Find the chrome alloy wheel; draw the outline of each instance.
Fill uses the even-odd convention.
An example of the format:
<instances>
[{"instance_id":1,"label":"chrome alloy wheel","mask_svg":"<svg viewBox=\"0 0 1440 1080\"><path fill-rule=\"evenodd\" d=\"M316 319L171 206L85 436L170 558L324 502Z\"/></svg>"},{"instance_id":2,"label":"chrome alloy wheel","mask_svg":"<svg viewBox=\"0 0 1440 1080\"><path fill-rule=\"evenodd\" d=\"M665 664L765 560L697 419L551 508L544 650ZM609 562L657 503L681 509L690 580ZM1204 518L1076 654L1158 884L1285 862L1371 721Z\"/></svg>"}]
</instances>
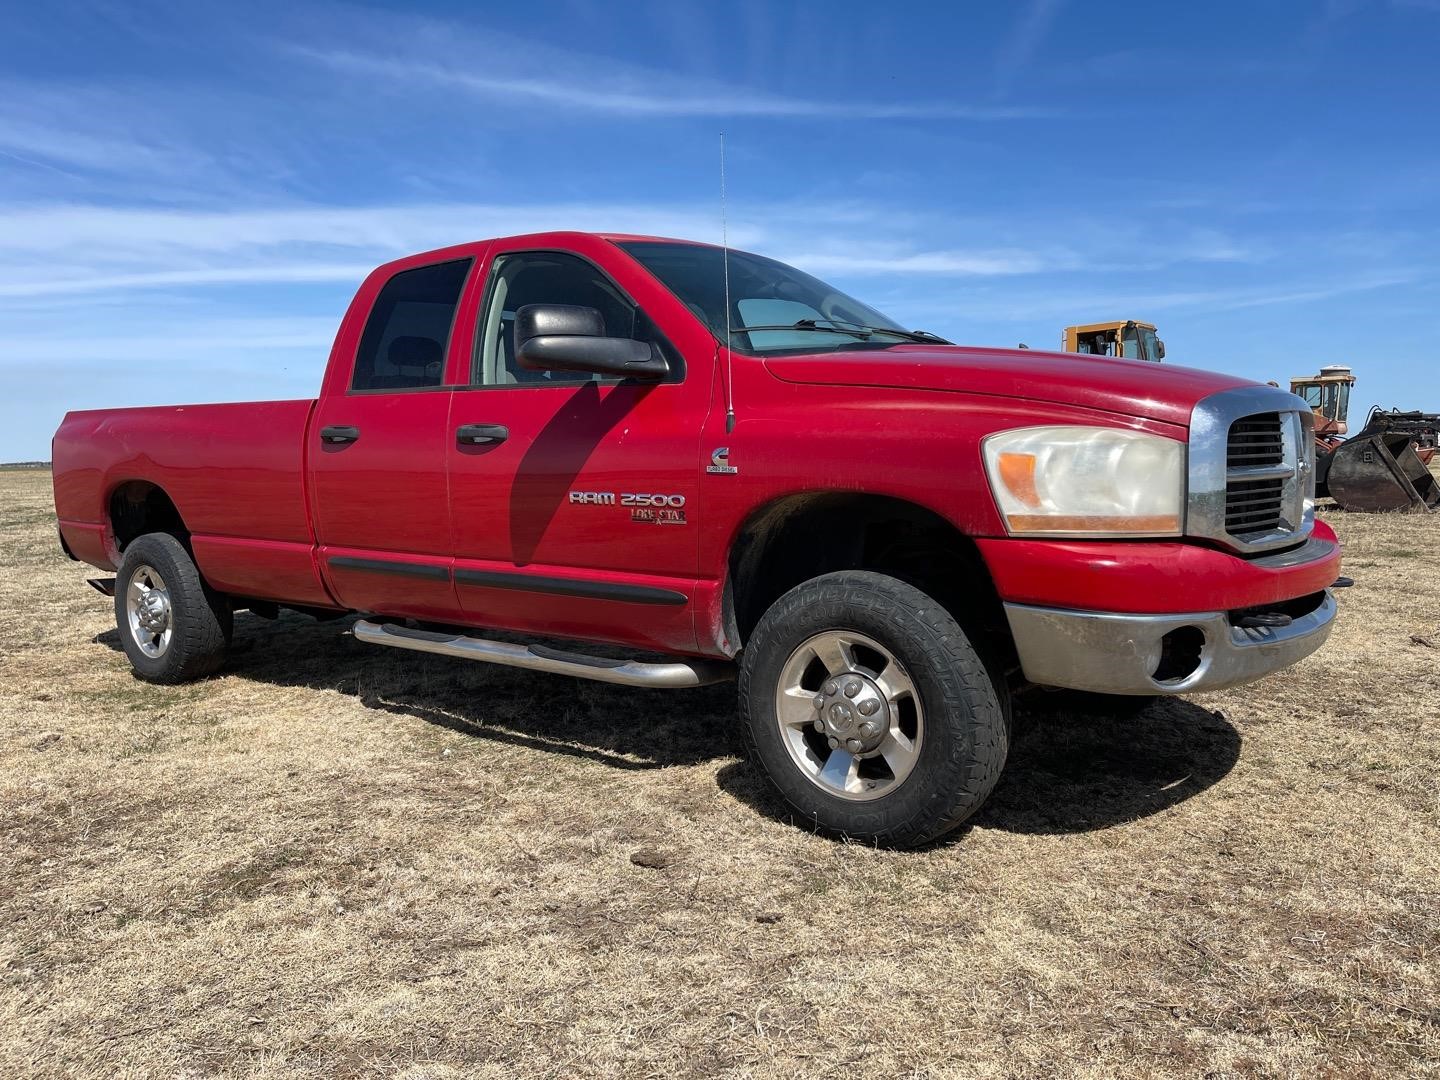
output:
<instances>
[{"instance_id":1,"label":"chrome alloy wheel","mask_svg":"<svg viewBox=\"0 0 1440 1080\"><path fill-rule=\"evenodd\" d=\"M864 634L835 630L815 635L800 645L784 664L775 694L776 714L786 748L803 775L827 793L847 800L868 801L890 793L909 775L917 761L923 735L923 709L909 674L889 650Z\"/></svg>"},{"instance_id":2,"label":"chrome alloy wheel","mask_svg":"<svg viewBox=\"0 0 1440 1080\"><path fill-rule=\"evenodd\" d=\"M134 641L143 654L152 659L158 659L168 650L173 634L173 614L170 595L164 580L152 566L142 564L133 573L126 588L126 610L129 629Z\"/></svg>"}]
</instances>

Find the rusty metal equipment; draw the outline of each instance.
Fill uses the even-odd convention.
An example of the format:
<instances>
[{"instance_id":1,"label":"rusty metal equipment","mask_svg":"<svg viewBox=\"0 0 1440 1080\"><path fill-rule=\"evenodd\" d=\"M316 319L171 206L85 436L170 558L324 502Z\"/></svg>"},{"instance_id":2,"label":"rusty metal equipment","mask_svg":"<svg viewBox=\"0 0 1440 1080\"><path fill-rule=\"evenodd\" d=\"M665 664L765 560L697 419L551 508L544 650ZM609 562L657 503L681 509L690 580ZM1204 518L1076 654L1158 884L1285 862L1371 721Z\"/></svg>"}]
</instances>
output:
<instances>
[{"instance_id":1,"label":"rusty metal equipment","mask_svg":"<svg viewBox=\"0 0 1440 1080\"><path fill-rule=\"evenodd\" d=\"M1433 454L1440 423L1440 414L1373 409L1362 432L1332 448L1317 441L1317 495L1327 495L1347 510L1367 512L1440 509L1440 485L1417 449L1428 450L1427 459Z\"/></svg>"},{"instance_id":2,"label":"rusty metal equipment","mask_svg":"<svg viewBox=\"0 0 1440 1080\"><path fill-rule=\"evenodd\" d=\"M1290 378L1290 392L1304 398L1315 414L1315 434L1318 444L1317 451L1338 446L1346 432L1350 393L1356 379L1349 367L1344 365L1332 365L1321 368L1317 375Z\"/></svg>"}]
</instances>

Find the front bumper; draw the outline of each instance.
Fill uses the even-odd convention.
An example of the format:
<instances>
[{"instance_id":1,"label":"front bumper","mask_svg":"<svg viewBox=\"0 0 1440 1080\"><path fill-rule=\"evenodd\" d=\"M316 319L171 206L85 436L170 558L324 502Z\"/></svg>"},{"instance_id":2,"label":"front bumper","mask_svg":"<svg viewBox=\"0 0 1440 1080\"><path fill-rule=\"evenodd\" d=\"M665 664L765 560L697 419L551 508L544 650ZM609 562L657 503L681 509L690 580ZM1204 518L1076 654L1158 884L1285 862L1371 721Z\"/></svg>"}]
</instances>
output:
<instances>
[{"instance_id":1,"label":"front bumper","mask_svg":"<svg viewBox=\"0 0 1440 1080\"><path fill-rule=\"evenodd\" d=\"M1153 615L1071 610L1008 603L1004 605L1025 678L1036 684L1118 695L1177 694L1219 689L1247 683L1295 663L1320 647L1331 633L1337 605L1327 589L1319 606L1283 627L1244 628L1234 625L1226 612Z\"/></svg>"}]
</instances>

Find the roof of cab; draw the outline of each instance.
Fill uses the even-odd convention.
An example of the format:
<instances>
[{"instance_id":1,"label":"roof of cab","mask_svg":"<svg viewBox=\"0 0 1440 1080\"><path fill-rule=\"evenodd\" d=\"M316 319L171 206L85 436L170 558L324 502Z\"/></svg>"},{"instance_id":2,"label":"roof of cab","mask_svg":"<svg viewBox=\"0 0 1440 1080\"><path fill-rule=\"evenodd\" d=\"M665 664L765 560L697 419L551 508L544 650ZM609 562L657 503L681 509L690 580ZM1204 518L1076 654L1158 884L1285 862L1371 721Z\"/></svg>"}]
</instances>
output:
<instances>
[{"instance_id":1,"label":"roof of cab","mask_svg":"<svg viewBox=\"0 0 1440 1080\"><path fill-rule=\"evenodd\" d=\"M529 243L541 247L552 247L581 239L589 241L598 240L614 243L642 242L661 243L712 248L720 246L693 240L638 234L611 232L590 232L578 230L554 230L474 240L404 255L381 264L372 273L384 273L388 276L400 268L421 265L432 262L473 257L482 249L494 243Z\"/></svg>"}]
</instances>

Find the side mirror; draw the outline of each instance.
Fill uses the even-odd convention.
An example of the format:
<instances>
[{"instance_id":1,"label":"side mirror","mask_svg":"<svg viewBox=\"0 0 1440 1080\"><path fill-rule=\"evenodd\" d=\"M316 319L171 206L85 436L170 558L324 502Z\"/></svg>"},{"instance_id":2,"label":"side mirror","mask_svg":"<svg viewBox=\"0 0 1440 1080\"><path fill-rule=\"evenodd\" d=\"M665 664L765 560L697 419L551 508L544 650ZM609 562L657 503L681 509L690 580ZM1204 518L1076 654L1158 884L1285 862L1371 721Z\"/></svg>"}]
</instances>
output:
<instances>
[{"instance_id":1,"label":"side mirror","mask_svg":"<svg viewBox=\"0 0 1440 1080\"><path fill-rule=\"evenodd\" d=\"M1156 344L1158 358L1163 360L1166 354L1164 341L1157 339Z\"/></svg>"},{"instance_id":2,"label":"side mirror","mask_svg":"<svg viewBox=\"0 0 1440 1080\"><path fill-rule=\"evenodd\" d=\"M658 380L668 373L668 362L650 343L630 339L605 336L604 320L599 311L588 307L565 305L534 304L520 307L514 320L515 354L518 365L526 370L539 371L550 370L594 373L646 380Z\"/></svg>"}]
</instances>

